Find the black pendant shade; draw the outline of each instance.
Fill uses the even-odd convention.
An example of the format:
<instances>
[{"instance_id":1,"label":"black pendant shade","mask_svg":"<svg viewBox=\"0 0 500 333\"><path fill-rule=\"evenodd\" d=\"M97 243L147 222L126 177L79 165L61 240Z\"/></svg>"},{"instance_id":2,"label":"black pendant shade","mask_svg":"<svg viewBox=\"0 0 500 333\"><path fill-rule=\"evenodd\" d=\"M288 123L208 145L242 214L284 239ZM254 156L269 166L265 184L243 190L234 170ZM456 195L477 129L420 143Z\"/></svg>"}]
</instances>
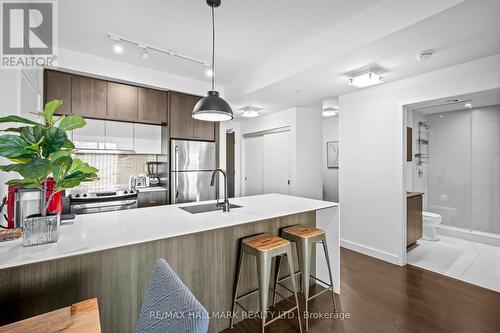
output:
<instances>
[{"instance_id":1,"label":"black pendant shade","mask_svg":"<svg viewBox=\"0 0 500 333\"><path fill-rule=\"evenodd\" d=\"M233 113L231 107L225 100L220 97L218 92L214 90L215 82L215 27L214 8L220 6L220 0L207 0L208 7L211 7L212 19L212 64L211 68L212 72L212 77L211 86L212 90L208 91L207 96L201 99L194 107L192 113L192 117L197 120L218 122L232 120L233 118Z\"/></svg>"},{"instance_id":2,"label":"black pendant shade","mask_svg":"<svg viewBox=\"0 0 500 333\"><path fill-rule=\"evenodd\" d=\"M233 114L232 110L230 106L225 100L220 97L218 91L210 90L207 96L198 101L194 108L192 112L192 118L205 121L227 121L233 119Z\"/></svg>"}]
</instances>

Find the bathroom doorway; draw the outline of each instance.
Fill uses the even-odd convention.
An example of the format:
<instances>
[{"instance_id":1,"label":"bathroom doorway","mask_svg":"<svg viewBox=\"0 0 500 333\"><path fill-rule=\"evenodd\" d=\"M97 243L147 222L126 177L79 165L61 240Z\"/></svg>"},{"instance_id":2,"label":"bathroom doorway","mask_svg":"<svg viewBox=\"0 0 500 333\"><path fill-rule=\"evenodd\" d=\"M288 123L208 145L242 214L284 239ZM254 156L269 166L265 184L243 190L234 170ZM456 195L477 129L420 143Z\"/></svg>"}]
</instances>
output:
<instances>
[{"instance_id":1,"label":"bathroom doorway","mask_svg":"<svg viewBox=\"0 0 500 333\"><path fill-rule=\"evenodd\" d=\"M408 244L407 263L498 291L500 290L500 88L474 93L448 97L414 104L406 105L406 129L405 180L407 194L407 234ZM420 207L418 201L415 196L420 196Z\"/></svg>"}]
</instances>

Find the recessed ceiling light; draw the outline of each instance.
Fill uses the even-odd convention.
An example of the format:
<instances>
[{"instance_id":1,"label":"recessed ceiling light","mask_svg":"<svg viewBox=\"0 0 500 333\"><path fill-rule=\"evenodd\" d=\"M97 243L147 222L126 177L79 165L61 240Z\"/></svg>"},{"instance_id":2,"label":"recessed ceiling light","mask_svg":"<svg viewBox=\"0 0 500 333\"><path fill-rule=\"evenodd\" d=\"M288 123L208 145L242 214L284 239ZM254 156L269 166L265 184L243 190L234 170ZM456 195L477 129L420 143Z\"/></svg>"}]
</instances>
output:
<instances>
[{"instance_id":1,"label":"recessed ceiling light","mask_svg":"<svg viewBox=\"0 0 500 333\"><path fill-rule=\"evenodd\" d=\"M470 103L466 103L465 106L467 108L472 108L472 104Z\"/></svg>"},{"instance_id":2,"label":"recessed ceiling light","mask_svg":"<svg viewBox=\"0 0 500 333\"><path fill-rule=\"evenodd\" d=\"M258 117L262 115L261 110L263 110L263 108L248 106L247 107L241 108L241 116L247 118L253 118Z\"/></svg>"},{"instance_id":3,"label":"recessed ceiling light","mask_svg":"<svg viewBox=\"0 0 500 333\"><path fill-rule=\"evenodd\" d=\"M124 53L123 52L123 47L122 45L117 43L117 45L116 43L113 47L114 52L118 54Z\"/></svg>"},{"instance_id":4,"label":"recessed ceiling light","mask_svg":"<svg viewBox=\"0 0 500 333\"><path fill-rule=\"evenodd\" d=\"M356 76L351 77L348 82L349 84L359 88L367 87L381 83L383 83L382 77L378 74L373 72L370 72Z\"/></svg>"},{"instance_id":5,"label":"recessed ceiling light","mask_svg":"<svg viewBox=\"0 0 500 333\"><path fill-rule=\"evenodd\" d=\"M323 117L328 117L337 116L339 108L337 107L326 107L328 108L324 108L322 112Z\"/></svg>"},{"instance_id":6,"label":"recessed ceiling light","mask_svg":"<svg viewBox=\"0 0 500 333\"><path fill-rule=\"evenodd\" d=\"M417 55L416 54L416 59L420 61L424 61L429 59L433 54L434 51L432 50L425 50L423 51Z\"/></svg>"}]
</instances>

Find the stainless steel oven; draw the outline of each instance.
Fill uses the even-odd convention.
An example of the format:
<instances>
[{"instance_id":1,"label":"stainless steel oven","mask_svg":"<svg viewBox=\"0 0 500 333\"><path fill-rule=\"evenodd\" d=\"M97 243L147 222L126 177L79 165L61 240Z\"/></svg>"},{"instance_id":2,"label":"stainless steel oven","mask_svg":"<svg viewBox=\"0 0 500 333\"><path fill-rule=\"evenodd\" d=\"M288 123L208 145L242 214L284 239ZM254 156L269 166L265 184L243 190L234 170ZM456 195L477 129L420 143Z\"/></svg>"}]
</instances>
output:
<instances>
[{"instance_id":1,"label":"stainless steel oven","mask_svg":"<svg viewBox=\"0 0 500 333\"><path fill-rule=\"evenodd\" d=\"M123 190L96 192L89 192L78 190L80 191L72 191L67 194L70 199L70 213L77 214L77 215L111 211L123 210L137 208L138 206L138 197L136 191Z\"/></svg>"}]
</instances>

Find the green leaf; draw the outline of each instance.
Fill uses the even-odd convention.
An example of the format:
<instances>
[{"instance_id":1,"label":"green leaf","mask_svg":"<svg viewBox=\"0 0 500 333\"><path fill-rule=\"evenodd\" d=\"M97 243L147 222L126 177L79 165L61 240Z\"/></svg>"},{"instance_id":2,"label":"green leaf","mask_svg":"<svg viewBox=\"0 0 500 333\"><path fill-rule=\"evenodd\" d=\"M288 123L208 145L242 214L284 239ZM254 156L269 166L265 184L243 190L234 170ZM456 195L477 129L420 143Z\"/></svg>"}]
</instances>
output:
<instances>
[{"instance_id":1,"label":"green leaf","mask_svg":"<svg viewBox=\"0 0 500 333\"><path fill-rule=\"evenodd\" d=\"M62 156L52 162L52 171L54 178L56 181L63 178L67 173L72 165L72 161L71 157L67 156Z\"/></svg>"},{"instance_id":2,"label":"green leaf","mask_svg":"<svg viewBox=\"0 0 500 333\"><path fill-rule=\"evenodd\" d=\"M20 167L16 171L22 176L27 179L46 178L50 172L50 161L46 159L40 159L40 158L24 164L20 164Z\"/></svg>"},{"instance_id":3,"label":"green leaf","mask_svg":"<svg viewBox=\"0 0 500 333\"><path fill-rule=\"evenodd\" d=\"M80 128L85 126L86 125L86 121L81 116L77 115L72 115L65 117L60 123L58 127L58 128L65 131L68 131Z\"/></svg>"},{"instance_id":4,"label":"green leaf","mask_svg":"<svg viewBox=\"0 0 500 333\"><path fill-rule=\"evenodd\" d=\"M54 161L62 157L69 156L71 155L71 151L69 150L60 150L51 154L50 157L51 160Z\"/></svg>"},{"instance_id":5,"label":"green leaf","mask_svg":"<svg viewBox=\"0 0 500 333\"><path fill-rule=\"evenodd\" d=\"M39 144L43 139L44 130L45 130L42 126L38 125L39 126L34 126L24 127L20 128L20 136L27 142L31 144Z\"/></svg>"},{"instance_id":6,"label":"green leaf","mask_svg":"<svg viewBox=\"0 0 500 333\"><path fill-rule=\"evenodd\" d=\"M62 148L70 149L74 149L75 147L72 141L68 139L66 139L63 144Z\"/></svg>"},{"instance_id":7,"label":"green leaf","mask_svg":"<svg viewBox=\"0 0 500 333\"><path fill-rule=\"evenodd\" d=\"M41 189L41 185L37 182L35 180L29 179L12 179L5 183L8 185L13 185L22 186L28 188L36 188Z\"/></svg>"},{"instance_id":8,"label":"green leaf","mask_svg":"<svg viewBox=\"0 0 500 333\"><path fill-rule=\"evenodd\" d=\"M77 158L73 159L73 162L69 171L69 173L79 172L86 173L95 173L99 170L93 167L92 167L87 163Z\"/></svg>"},{"instance_id":9,"label":"green leaf","mask_svg":"<svg viewBox=\"0 0 500 333\"><path fill-rule=\"evenodd\" d=\"M14 158L19 157L25 155L32 155L33 151L28 148L29 144L24 139L19 136L13 135L5 135L0 137L0 156L10 158Z\"/></svg>"},{"instance_id":10,"label":"green leaf","mask_svg":"<svg viewBox=\"0 0 500 333\"><path fill-rule=\"evenodd\" d=\"M20 128L8 128L0 131L5 132L9 132L20 133L23 127L18 127Z\"/></svg>"},{"instance_id":11,"label":"green leaf","mask_svg":"<svg viewBox=\"0 0 500 333\"><path fill-rule=\"evenodd\" d=\"M34 121L18 116L14 115L9 115L11 116L1 117L0 118L0 123L6 123L11 122L22 123L32 125L40 125L40 124Z\"/></svg>"},{"instance_id":12,"label":"green leaf","mask_svg":"<svg viewBox=\"0 0 500 333\"><path fill-rule=\"evenodd\" d=\"M9 164L11 165L6 165L0 166L0 170L7 172L11 172L11 171L15 172L19 172L20 168L24 165L22 164Z\"/></svg>"},{"instance_id":13,"label":"green leaf","mask_svg":"<svg viewBox=\"0 0 500 333\"><path fill-rule=\"evenodd\" d=\"M51 153L55 152L63 147L67 138L66 133L62 130L56 127L52 127L45 130L44 139L41 144L43 157L49 157Z\"/></svg>"},{"instance_id":14,"label":"green leaf","mask_svg":"<svg viewBox=\"0 0 500 333\"><path fill-rule=\"evenodd\" d=\"M55 99L45 104L44 111L43 109L42 115L49 124L53 124L53 116L55 112L63 103L63 101L59 99Z\"/></svg>"}]
</instances>

